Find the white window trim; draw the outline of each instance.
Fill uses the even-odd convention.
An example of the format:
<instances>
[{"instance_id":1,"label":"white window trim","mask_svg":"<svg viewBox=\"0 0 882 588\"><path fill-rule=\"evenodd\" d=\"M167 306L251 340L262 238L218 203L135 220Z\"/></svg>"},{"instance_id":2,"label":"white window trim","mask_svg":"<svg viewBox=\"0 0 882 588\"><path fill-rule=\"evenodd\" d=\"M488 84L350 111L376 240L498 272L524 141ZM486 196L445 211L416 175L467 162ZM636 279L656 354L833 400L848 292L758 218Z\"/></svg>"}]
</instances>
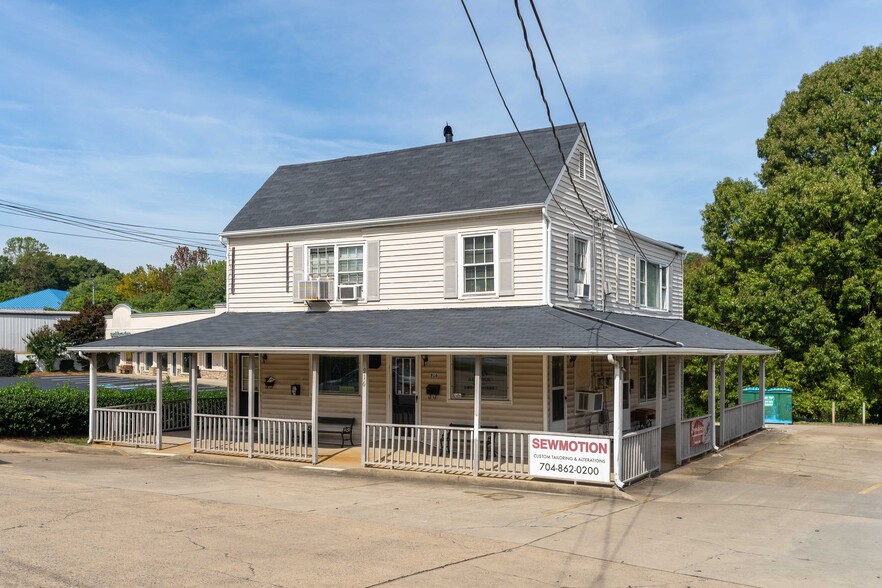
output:
<instances>
[{"instance_id":1,"label":"white window trim","mask_svg":"<svg viewBox=\"0 0 882 588\"><path fill-rule=\"evenodd\" d=\"M585 284L590 286L590 295L587 297L583 297L577 293L582 290L580 288L576 288L576 294L575 298L587 300L595 300L595 288L593 284L593 244L591 239L586 235L579 233L573 233L574 240L576 239L581 240L586 242L586 280ZM575 269L575 260L574 258L573 263Z\"/></svg>"},{"instance_id":2,"label":"white window trim","mask_svg":"<svg viewBox=\"0 0 882 588\"><path fill-rule=\"evenodd\" d=\"M637 258L637 265L636 280L637 300L639 307L648 310L669 311L670 283L670 266L666 267L659 263L647 260L642 258ZM657 307L648 306L645 302L648 298L648 280L641 284L641 266L644 264L651 264L659 268L664 274L664 280L659 280L660 291L659 295L661 306Z\"/></svg>"},{"instance_id":3,"label":"white window trim","mask_svg":"<svg viewBox=\"0 0 882 588\"><path fill-rule=\"evenodd\" d=\"M310 251L312 248L327 247L334 247L334 262L333 260L334 274L333 276L334 284L331 301L338 302L339 272L339 248L346 247L358 246L362 247L362 256L363 266L362 273L363 277L361 295L356 301L365 302L367 293L367 241L343 241L339 242L327 241L320 242L308 243L303 243L303 279L309 279L310 261Z\"/></svg>"},{"instance_id":4,"label":"white window trim","mask_svg":"<svg viewBox=\"0 0 882 588\"><path fill-rule=\"evenodd\" d=\"M504 400L498 399L486 398L482 395L481 401L482 407L486 401L498 406L513 404L513 366L512 364L513 356L509 354L484 354L492 357L505 356L507 359L507 376L508 398ZM453 392L453 359L454 355L461 356L469 356L474 357L474 354L461 354L447 355L447 403L454 404L474 404L474 400L470 398L455 398L452 396Z\"/></svg>"},{"instance_id":5,"label":"white window trim","mask_svg":"<svg viewBox=\"0 0 882 588\"><path fill-rule=\"evenodd\" d=\"M498 230L480 230L457 233L457 275L458 297L461 299L486 298L498 298L499 286L499 247ZM470 237L487 236L489 235L493 236L493 253L494 291L466 293L465 290L464 239Z\"/></svg>"}]
</instances>

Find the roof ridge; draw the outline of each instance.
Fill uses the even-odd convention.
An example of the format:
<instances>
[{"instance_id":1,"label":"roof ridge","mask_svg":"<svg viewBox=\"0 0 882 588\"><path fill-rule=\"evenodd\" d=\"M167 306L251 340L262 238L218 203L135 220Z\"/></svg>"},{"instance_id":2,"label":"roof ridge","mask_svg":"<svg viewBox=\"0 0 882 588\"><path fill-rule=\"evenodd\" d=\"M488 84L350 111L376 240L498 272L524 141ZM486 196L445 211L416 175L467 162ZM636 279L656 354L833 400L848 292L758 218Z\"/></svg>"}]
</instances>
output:
<instances>
[{"instance_id":1,"label":"roof ridge","mask_svg":"<svg viewBox=\"0 0 882 588\"><path fill-rule=\"evenodd\" d=\"M514 132L470 138L457 141L450 143L442 142L429 144L425 145L357 155L353 155L332 159L308 162L287 164L280 165L277 169L285 169L336 163L352 160L363 159L388 155L395 155L413 151L417 151L434 148L445 148L452 144L458 145L493 139L499 139L515 136L519 133L515 130ZM551 132L551 127L544 127L520 132L521 135L527 135L536 134L544 132ZM576 122L566 125L560 125L555 127L556 130L564 129L576 126Z\"/></svg>"}]
</instances>

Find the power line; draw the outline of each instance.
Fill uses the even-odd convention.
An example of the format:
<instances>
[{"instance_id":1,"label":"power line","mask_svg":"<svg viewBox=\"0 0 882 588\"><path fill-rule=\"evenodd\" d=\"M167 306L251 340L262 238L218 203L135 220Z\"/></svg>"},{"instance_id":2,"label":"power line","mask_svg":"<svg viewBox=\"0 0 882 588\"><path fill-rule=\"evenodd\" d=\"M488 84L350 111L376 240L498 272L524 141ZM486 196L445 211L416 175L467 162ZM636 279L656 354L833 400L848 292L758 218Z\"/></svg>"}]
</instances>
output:
<instances>
[{"instance_id":1,"label":"power line","mask_svg":"<svg viewBox=\"0 0 882 588\"><path fill-rule=\"evenodd\" d=\"M6 209L8 213L23 216L32 217L86 229L104 234L122 237L127 240L167 246L187 245L193 247L201 247L220 255L225 253L224 248L205 240L195 239L182 239L180 235L173 235L143 231L132 228L128 229L117 228L116 224L124 224L58 213L35 207L23 205L8 201L0 200L0 209ZM126 226L137 227L138 225L125 223ZM161 229L165 231L177 231L177 229Z\"/></svg>"},{"instance_id":2,"label":"power line","mask_svg":"<svg viewBox=\"0 0 882 588\"><path fill-rule=\"evenodd\" d=\"M544 105L549 123L556 143L557 149L574 193L589 218L594 218L581 196L575 183L568 165L566 156L563 151L557 131L552 118L549 104L546 98L533 51L530 45L526 26L519 8L518 0L514 0L517 15L520 22L526 47L529 53L535 78L539 87L540 95ZM577 119L577 126L580 126Z\"/></svg>"},{"instance_id":3,"label":"power line","mask_svg":"<svg viewBox=\"0 0 882 588\"><path fill-rule=\"evenodd\" d=\"M590 133L587 129L587 124L583 129L557 63L552 49L534 1L530 0L530 4L535 18L565 95L571 111L592 158L596 163L597 159L590 137ZM642 257L648 261L648 258L637 242L625 219L614 200L598 165L596 168L601 185L615 222L616 214L622 223L629 238ZM529 46L526 30L518 8L518 0L514 1L524 32L525 40ZM670 267L679 255L675 253L672 259L662 267ZM535 71L535 59L534 61L534 73ZM536 72L537 77L538 81L538 72Z\"/></svg>"},{"instance_id":4,"label":"power line","mask_svg":"<svg viewBox=\"0 0 882 588\"><path fill-rule=\"evenodd\" d=\"M77 237L90 239L121 242L130 242L133 240L120 237L104 237L92 235L87 235L47 230L48 229L37 229L28 227L24 227L5 224L0 224L0 227L6 227L31 232L35 232ZM225 257L209 251L209 255L221 259ZM156 243L156 245L167 247L174 247L170 245Z\"/></svg>"},{"instance_id":5,"label":"power line","mask_svg":"<svg viewBox=\"0 0 882 588\"><path fill-rule=\"evenodd\" d=\"M577 230L582 230L579 226L569 215L566 210L558 201L555 196L551 187L528 145L516 122L498 83L474 23L466 5L465 0L460 0L486 64L498 94L507 113L517 133L535 166L535 167L547 188L552 199L564 215Z\"/></svg>"}]
</instances>

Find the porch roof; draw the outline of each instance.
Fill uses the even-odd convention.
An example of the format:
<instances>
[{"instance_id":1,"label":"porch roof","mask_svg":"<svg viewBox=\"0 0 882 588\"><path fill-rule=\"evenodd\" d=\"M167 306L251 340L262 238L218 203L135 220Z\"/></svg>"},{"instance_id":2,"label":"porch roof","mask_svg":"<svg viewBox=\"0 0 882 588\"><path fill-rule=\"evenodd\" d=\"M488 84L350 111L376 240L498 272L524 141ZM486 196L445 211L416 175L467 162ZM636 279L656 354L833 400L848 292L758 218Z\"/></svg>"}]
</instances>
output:
<instances>
[{"instance_id":1,"label":"porch roof","mask_svg":"<svg viewBox=\"0 0 882 588\"><path fill-rule=\"evenodd\" d=\"M76 346L71 350L86 352L157 351L209 351L255 353L271 352L282 353L498 353L527 354L532 353L665 355L776 354L775 349L683 320L568 309L548 306L399 310L375 310L312 312L232 312L188 323Z\"/></svg>"}]
</instances>

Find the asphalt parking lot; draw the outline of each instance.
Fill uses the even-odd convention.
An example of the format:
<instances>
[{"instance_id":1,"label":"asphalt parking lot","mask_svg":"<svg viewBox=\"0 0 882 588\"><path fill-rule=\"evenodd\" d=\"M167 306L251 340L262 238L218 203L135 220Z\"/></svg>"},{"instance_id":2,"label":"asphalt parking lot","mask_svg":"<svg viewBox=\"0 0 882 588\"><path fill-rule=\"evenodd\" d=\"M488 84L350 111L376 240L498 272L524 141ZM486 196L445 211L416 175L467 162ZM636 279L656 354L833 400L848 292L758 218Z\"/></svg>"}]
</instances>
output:
<instances>
[{"instance_id":1,"label":"asphalt parking lot","mask_svg":"<svg viewBox=\"0 0 882 588\"><path fill-rule=\"evenodd\" d=\"M85 390L89 388L89 377L87 373L59 373L50 375L29 376L25 378L32 381L41 389L50 389L65 385ZM130 389L136 387L148 387L155 386L155 377L133 377L110 374L97 374L98 387L108 387L120 389ZM226 387L226 381L208 380L200 380L199 385L200 389L205 389L221 387ZM0 387L10 386L26 377L0 377ZM188 386L187 380L176 378L173 383L184 387Z\"/></svg>"},{"instance_id":2,"label":"asphalt parking lot","mask_svg":"<svg viewBox=\"0 0 882 588\"><path fill-rule=\"evenodd\" d=\"M10 586L378 586L718 586L882 586L882 427L817 425L770 429L718 453L626 490L561 494L505 485L505 481L477 484L461 479L451 483L437 475L400 477L231 459L200 463L185 456L162 457L151 451L96 447L83 448L0 440L0 584Z\"/></svg>"}]
</instances>

